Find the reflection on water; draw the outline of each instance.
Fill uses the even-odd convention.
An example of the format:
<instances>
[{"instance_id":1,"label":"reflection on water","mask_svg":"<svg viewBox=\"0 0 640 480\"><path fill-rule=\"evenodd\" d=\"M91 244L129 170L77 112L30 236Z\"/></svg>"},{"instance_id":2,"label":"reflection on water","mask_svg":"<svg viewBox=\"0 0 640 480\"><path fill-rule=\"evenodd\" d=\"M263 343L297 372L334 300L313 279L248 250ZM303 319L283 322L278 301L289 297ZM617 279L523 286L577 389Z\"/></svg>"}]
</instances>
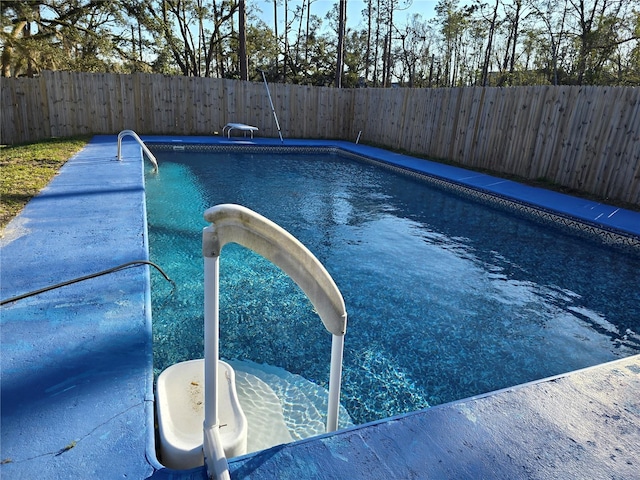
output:
<instances>
[{"instance_id":1,"label":"reflection on water","mask_svg":"<svg viewBox=\"0 0 640 480\"><path fill-rule=\"evenodd\" d=\"M344 295L349 317L346 341L342 400L356 424L557 374L640 352L640 258L561 233L434 189L414 179L333 156L190 154L160 153L160 175L147 177L147 198L151 255L180 286L174 296L160 279L153 277L154 361L158 371L175 362L203 356L201 244L202 214L207 207L221 203L240 203L275 221L296 236L324 263ZM325 387L328 381L330 337L302 293L280 270L240 246L225 246L221 262L221 356L280 366Z\"/></svg>"}]
</instances>

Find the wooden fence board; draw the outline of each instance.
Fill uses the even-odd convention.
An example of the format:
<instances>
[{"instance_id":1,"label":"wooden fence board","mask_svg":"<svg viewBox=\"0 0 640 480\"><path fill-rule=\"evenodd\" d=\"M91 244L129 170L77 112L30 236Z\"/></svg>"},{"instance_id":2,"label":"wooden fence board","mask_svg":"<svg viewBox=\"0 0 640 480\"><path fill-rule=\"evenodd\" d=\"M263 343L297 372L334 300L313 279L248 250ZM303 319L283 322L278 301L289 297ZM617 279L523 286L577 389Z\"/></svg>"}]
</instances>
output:
<instances>
[{"instance_id":1,"label":"wooden fence board","mask_svg":"<svg viewBox=\"0 0 640 480\"><path fill-rule=\"evenodd\" d=\"M554 155L557 155L558 144L557 140L561 131L561 117L568 107L566 98L569 91L565 88L561 87L550 90L549 95L545 104L545 111L536 142L537 160L539 162L538 175L531 178L542 179L552 179L552 161L559 161Z\"/></svg>"},{"instance_id":2,"label":"wooden fence board","mask_svg":"<svg viewBox=\"0 0 640 480\"><path fill-rule=\"evenodd\" d=\"M640 89L627 89L632 93L625 98L626 105L620 118L618 133L614 142L615 147L614 154L607 157L607 168L609 174L604 183L602 189L606 198L623 198L627 201L636 205L640 205L640 148L638 144L640 137Z\"/></svg>"},{"instance_id":3,"label":"wooden fence board","mask_svg":"<svg viewBox=\"0 0 640 480\"><path fill-rule=\"evenodd\" d=\"M584 87L578 91L574 102L578 108L573 109L574 116L569 123L566 141L567 148L565 150L563 157L563 167L558 176L558 181L570 186L574 188L578 187L577 183L578 177L586 166L584 162L588 154L587 150L588 140L586 135L590 118L593 114L592 99L588 94L587 87Z\"/></svg>"},{"instance_id":4,"label":"wooden fence board","mask_svg":"<svg viewBox=\"0 0 640 480\"><path fill-rule=\"evenodd\" d=\"M466 130L463 143L461 142L458 154L461 160L475 150L477 143L477 138L482 119L481 120L484 98L487 89L471 89L469 93L470 97L469 98L468 115L466 125Z\"/></svg>"},{"instance_id":5,"label":"wooden fence board","mask_svg":"<svg viewBox=\"0 0 640 480\"><path fill-rule=\"evenodd\" d=\"M590 123L590 130L587 137L592 140L592 154L587 161L588 166L579 182L589 189L597 188L595 186L601 183L601 178L603 174L603 166L606 165L606 157L611 149L611 142L613 134L619 121L620 114L619 112L624 102L621 97L624 91L623 89L606 89L600 92L596 91L592 92L598 96L596 107L596 111ZM601 124L601 118L610 118L609 124L605 125Z\"/></svg>"},{"instance_id":6,"label":"wooden fence board","mask_svg":"<svg viewBox=\"0 0 640 480\"><path fill-rule=\"evenodd\" d=\"M526 146L529 139L529 131L527 127L529 124L529 102L537 98L537 89L530 88L526 90L527 94L514 98L511 106L510 119L510 124L506 126L508 130L507 140L503 147L505 151L504 156L506 160L511 166L510 173L523 177L528 173L529 162L526 154L527 148ZM509 95L511 93L509 88Z\"/></svg>"},{"instance_id":7,"label":"wooden fence board","mask_svg":"<svg viewBox=\"0 0 640 480\"><path fill-rule=\"evenodd\" d=\"M496 151L499 147L498 142L504 140L505 129L504 125L505 117L508 115L507 110L508 106L505 101L503 89L492 88L490 91L493 101L492 108L487 110L491 120L486 129L486 141L484 155L482 159L476 159L475 166L479 166L479 160L486 159L489 169L493 170L500 167L499 159L495 155Z\"/></svg>"},{"instance_id":8,"label":"wooden fence board","mask_svg":"<svg viewBox=\"0 0 640 480\"><path fill-rule=\"evenodd\" d=\"M523 102L523 109L526 109L527 113L520 124L523 134L523 149L521 153L524 162L522 176L526 178L539 178L539 173L536 167L541 163L536 158L536 147L537 141L541 128L541 124L546 108L548 95L551 89L548 85L541 87L533 87L529 90L529 95L525 95L525 99ZM512 154L518 155L517 151Z\"/></svg>"},{"instance_id":9,"label":"wooden fence board","mask_svg":"<svg viewBox=\"0 0 640 480\"><path fill-rule=\"evenodd\" d=\"M423 120L426 112L425 111L426 104L425 100L424 89L409 96L409 101L408 112L404 113L409 117L405 123L405 128L408 133L408 138L405 147L408 151L420 151L425 149L425 132Z\"/></svg>"},{"instance_id":10,"label":"wooden fence board","mask_svg":"<svg viewBox=\"0 0 640 480\"><path fill-rule=\"evenodd\" d=\"M426 135L427 149L424 151L435 157L442 158L442 155L438 156L439 142L438 136L440 131L439 123L444 101L445 90L432 93L428 99L427 114L424 119L425 128L427 129Z\"/></svg>"},{"instance_id":11,"label":"wooden fence board","mask_svg":"<svg viewBox=\"0 0 640 480\"><path fill-rule=\"evenodd\" d=\"M466 153L469 158L464 164L471 165L476 165L481 162L476 161L476 159L487 159L487 150L488 138L491 133L492 124L495 120L492 111L496 102L494 89L484 89L479 108L479 119L478 126L475 131L475 136L472 149Z\"/></svg>"},{"instance_id":12,"label":"wooden fence board","mask_svg":"<svg viewBox=\"0 0 640 480\"><path fill-rule=\"evenodd\" d=\"M449 89L442 89L434 93L434 100L432 113L433 115L431 125L431 129L429 141L429 149L427 153L436 157L437 158L445 158L446 154L445 150L447 143L443 135L447 126L442 124L443 120L442 119L448 115L448 108L449 98L451 90Z\"/></svg>"},{"instance_id":13,"label":"wooden fence board","mask_svg":"<svg viewBox=\"0 0 640 480\"><path fill-rule=\"evenodd\" d=\"M378 97L377 89L370 88L372 89L362 89L362 93L357 97L355 108L357 112L357 123L356 123L358 130L363 132L362 141L374 143L380 143L380 138L379 140L380 133L376 130L381 127L382 121L367 121L367 119L375 118L378 113L376 102L376 98Z\"/></svg>"},{"instance_id":14,"label":"wooden fence board","mask_svg":"<svg viewBox=\"0 0 640 480\"><path fill-rule=\"evenodd\" d=\"M572 146L574 139L571 138L568 130L572 128L572 123L577 115L577 108L570 108L576 103L578 91L564 87L560 87L561 96L560 101L559 108L555 117L556 122L554 130L553 123L550 128L549 135L552 140L549 153L549 167L546 172L547 177L550 181L557 182L562 175L562 171L566 168L566 161L569 151Z\"/></svg>"}]
</instances>

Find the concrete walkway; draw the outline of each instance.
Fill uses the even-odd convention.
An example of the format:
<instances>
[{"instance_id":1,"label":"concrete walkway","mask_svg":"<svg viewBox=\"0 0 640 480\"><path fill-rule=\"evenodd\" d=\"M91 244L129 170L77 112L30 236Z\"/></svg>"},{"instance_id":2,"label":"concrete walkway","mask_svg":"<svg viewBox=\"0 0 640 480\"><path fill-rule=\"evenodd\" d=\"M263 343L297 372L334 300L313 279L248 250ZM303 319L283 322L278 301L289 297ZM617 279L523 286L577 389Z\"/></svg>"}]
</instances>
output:
<instances>
[{"instance_id":1,"label":"concrete walkway","mask_svg":"<svg viewBox=\"0 0 640 480\"><path fill-rule=\"evenodd\" d=\"M477 398L441 406L319 439L277 447L232 464L233 478L294 480L318 478L339 479L524 479L640 479L640 356L634 357L569 375Z\"/></svg>"},{"instance_id":2,"label":"concrete walkway","mask_svg":"<svg viewBox=\"0 0 640 480\"><path fill-rule=\"evenodd\" d=\"M2 400L1 423L1 476L8 479L99 478L145 478L155 470L146 458L152 439L152 359L148 267L137 267L58 289L1 307ZM124 162L116 161L116 138L95 139L65 165L52 181L5 230L1 250L1 299L5 299L132 261L147 259L143 173L139 147L126 143Z\"/></svg>"},{"instance_id":3,"label":"concrete walkway","mask_svg":"<svg viewBox=\"0 0 640 480\"><path fill-rule=\"evenodd\" d=\"M1 477L14 479L119 478L206 478L203 468L178 473L164 469L154 454L151 328L148 266L136 266L0 306L1 346ZM358 427L335 434L302 441L233 460L230 465L233 479L395 478L640 478L640 355L587 370ZM98 136L66 165L43 192L5 229L0 258L2 300L33 290L137 260L147 260L143 170L151 165L141 162L140 148L130 140L124 142L122 162L116 160L116 136ZM311 142L318 145L335 145L370 155L381 154L411 168L427 168L457 176L455 181L481 182L485 187L502 189L502 194L521 194L526 200L559 205L594 222L607 221L610 228L625 232L640 240L640 213L630 212L474 173L344 142ZM278 144L274 140L257 139L252 144ZM182 140L210 142L210 138Z\"/></svg>"}]
</instances>

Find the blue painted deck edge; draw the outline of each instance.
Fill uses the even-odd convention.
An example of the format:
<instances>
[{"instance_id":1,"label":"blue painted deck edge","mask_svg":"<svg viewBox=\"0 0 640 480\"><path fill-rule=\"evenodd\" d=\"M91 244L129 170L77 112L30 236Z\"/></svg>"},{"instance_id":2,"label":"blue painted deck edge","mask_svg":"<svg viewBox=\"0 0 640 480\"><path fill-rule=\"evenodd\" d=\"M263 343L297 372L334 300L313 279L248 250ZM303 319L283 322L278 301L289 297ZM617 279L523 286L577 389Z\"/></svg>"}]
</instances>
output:
<instances>
[{"instance_id":1,"label":"blue painted deck edge","mask_svg":"<svg viewBox=\"0 0 640 480\"><path fill-rule=\"evenodd\" d=\"M4 478L104 478L106 472L113 477L145 478L153 473L154 467L146 455L153 446L153 384L149 271L147 265L130 268L57 289L2 306L0 319L2 355L0 475ZM143 170L139 147L124 145L124 161L117 161L115 137L96 137L66 163L52 180L3 231L0 262L2 273L1 296L3 300L37 289L94 273L131 261L148 259Z\"/></svg>"},{"instance_id":2,"label":"blue painted deck edge","mask_svg":"<svg viewBox=\"0 0 640 480\"><path fill-rule=\"evenodd\" d=\"M84 284L74 285L2 308L0 323L2 330L2 433L0 474L9 478L103 478L108 477L206 479L203 468L178 473L163 468L155 454L152 370L150 288L148 267L140 267ZM143 170L150 166L141 160L140 147L130 141L123 142L124 161L115 162L116 136L96 136L80 153L72 158L39 196L7 227L12 237L2 239L0 295L4 299L23 292L136 259L148 259ZM335 469L342 465L339 451L326 446L352 441L354 432L359 432L352 448L366 456L367 443L397 442L397 432L376 441L371 436L391 425L404 424L402 436L412 433L414 419L423 417L424 411L383 420L332 435L311 439L231 460L232 478L278 478L263 468L277 458L281 469L292 463L291 473L301 478L328 478L312 468ZM284 146L310 146L333 147L437 175L478 186L496 188L505 180L348 142L285 140ZM611 228L626 228L630 217L631 233L640 235L640 215L536 188L527 198L540 198L548 202L568 202L570 211L593 210L610 212L616 221ZM145 141L231 145L280 145L278 139L228 140L217 137L143 137ZM449 404L426 413L447 432L447 421L439 412L457 415L460 409L488 398L496 399L509 392L526 390L553 380ZM360 478L382 478L379 473L393 476L392 460L380 464L381 471L342 471ZM499 188L503 191L532 188L511 182ZM627 361L640 375L640 355ZM592 372L607 371L616 367L598 366Z\"/></svg>"}]
</instances>

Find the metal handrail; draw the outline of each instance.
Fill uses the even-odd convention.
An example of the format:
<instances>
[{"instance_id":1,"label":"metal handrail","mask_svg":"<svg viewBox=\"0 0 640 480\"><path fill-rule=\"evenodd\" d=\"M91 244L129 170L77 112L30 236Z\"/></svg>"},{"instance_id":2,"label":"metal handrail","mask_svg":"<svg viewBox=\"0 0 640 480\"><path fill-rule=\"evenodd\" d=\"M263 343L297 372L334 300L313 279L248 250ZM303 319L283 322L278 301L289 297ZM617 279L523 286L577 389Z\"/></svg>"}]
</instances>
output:
<instances>
[{"instance_id":1,"label":"metal handrail","mask_svg":"<svg viewBox=\"0 0 640 480\"><path fill-rule=\"evenodd\" d=\"M122 138L126 136L130 136L134 138L138 143L141 147L143 151L147 156L154 166L155 170L158 170L158 165L156 157L155 157L144 143L140 137L132 130L123 130L118 134L117 151L117 159L122 161L121 154L121 150Z\"/></svg>"}]
</instances>

